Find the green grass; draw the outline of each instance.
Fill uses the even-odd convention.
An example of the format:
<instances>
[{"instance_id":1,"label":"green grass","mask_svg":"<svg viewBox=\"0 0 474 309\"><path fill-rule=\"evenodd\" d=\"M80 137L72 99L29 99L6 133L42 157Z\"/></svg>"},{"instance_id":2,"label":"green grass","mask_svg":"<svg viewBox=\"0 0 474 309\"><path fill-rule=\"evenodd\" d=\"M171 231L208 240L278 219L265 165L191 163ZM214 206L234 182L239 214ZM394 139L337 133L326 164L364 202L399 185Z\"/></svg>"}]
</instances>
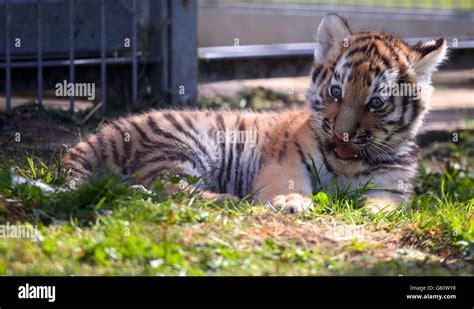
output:
<instances>
[{"instance_id":1,"label":"green grass","mask_svg":"<svg viewBox=\"0 0 474 309\"><path fill-rule=\"evenodd\" d=\"M0 223L35 228L39 231L39 239L0 238L0 275L274 275L474 275L474 269L474 145L474 136L465 130L460 136L459 143L435 143L424 149L412 207L384 215L373 215L365 212L360 198L363 190L355 192L340 191L332 194L321 192L312 196L317 207L310 213L292 215L276 212L261 205L242 201L220 205L204 200L197 194L178 193L171 195L163 190L163 182L157 182L153 190L149 191L123 184L113 174L96 177L72 191L46 193L29 184L12 185L12 176L17 175L61 187L65 180L60 161L65 152L57 149L42 150L25 147L2 148L0 155Z\"/></svg>"},{"instance_id":2,"label":"green grass","mask_svg":"<svg viewBox=\"0 0 474 309\"><path fill-rule=\"evenodd\" d=\"M225 97L218 96L208 97L200 97L199 102L199 106L204 107L202 108L223 109L221 108L236 110L244 108L259 111L267 110L271 109L276 110L284 108L298 106L300 107L305 105L304 101L299 100L295 94L291 95L283 94L264 88L244 88L234 95Z\"/></svg>"}]
</instances>

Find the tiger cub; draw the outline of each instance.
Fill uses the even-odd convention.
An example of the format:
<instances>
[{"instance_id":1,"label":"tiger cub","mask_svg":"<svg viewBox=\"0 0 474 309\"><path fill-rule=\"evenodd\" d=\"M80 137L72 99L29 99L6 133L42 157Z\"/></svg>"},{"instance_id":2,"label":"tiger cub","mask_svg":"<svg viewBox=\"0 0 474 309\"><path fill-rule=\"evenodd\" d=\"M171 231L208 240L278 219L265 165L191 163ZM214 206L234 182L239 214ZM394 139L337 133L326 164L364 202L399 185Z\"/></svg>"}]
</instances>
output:
<instances>
[{"instance_id":1,"label":"tiger cub","mask_svg":"<svg viewBox=\"0 0 474 309\"><path fill-rule=\"evenodd\" d=\"M304 109L281 112L217 111L161 110L119 119L99 128L96 134L88 137L68 151L64 165L69 171L70 184L81 182L97 168L106 168L128 177L135 183L150 187L156 178L167 174L192 175L208 179L207 183L198 183L204 197L218 199L229 199L251 195L257 200L292 213L312 209L310 194L330 184L352 188L372 182L366 194L366 208L374 212L391 209L409 201L412 191L411 182L416 175L417 147L414 141L428 108L432 93L431 74L444 59L448 46L443 38L411 47L394 35L366 30L352 33L346 21L336 14L328 14L322 21L318 29L310 84L307 96L308 106ZM407 94L394 90L410 84L415 92ZM412 88L404 87L405 93Z\"/></svg>"}]
</instances>

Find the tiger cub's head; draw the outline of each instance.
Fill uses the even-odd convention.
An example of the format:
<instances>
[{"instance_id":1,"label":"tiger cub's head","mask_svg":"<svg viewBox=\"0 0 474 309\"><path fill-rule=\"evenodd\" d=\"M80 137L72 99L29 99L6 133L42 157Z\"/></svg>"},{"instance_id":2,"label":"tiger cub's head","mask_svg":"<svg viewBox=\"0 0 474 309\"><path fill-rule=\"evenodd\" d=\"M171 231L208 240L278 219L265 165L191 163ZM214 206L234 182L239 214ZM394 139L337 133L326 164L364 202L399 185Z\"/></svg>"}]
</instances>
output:
<instances>
[{"instance_id":1,"label":"tiger cub's head","mask_svg":"<svg viewBox=\"0 0 474 309\"><path fill-rule=\"evenodd\" d=\"M329 14L322 21L317 32L317 39L311 76L312 80L307 96L312 116L311 125L322 148L327 163L337 172L345 174L353 174L365 170L369 166L389 161L401 151L405 141L413 139L419 130L430 101L433 89L431 85L431 74L445 58L447 50L446 41L442 38L435 41L421 42L412 48L395 36L385 33L365 30L352 33L346 21L336 14Z\"/></svg>"}]
</instances>

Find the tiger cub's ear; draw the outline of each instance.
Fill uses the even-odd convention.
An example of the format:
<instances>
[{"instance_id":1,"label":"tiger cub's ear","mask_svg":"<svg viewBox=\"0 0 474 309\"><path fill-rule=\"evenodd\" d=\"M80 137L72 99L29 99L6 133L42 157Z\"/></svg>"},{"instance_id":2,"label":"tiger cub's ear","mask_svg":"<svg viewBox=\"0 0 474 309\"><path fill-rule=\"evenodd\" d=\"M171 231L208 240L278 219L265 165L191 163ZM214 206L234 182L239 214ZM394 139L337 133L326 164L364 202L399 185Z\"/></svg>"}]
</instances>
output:
<instances>
[{"instance_id":1,"label":"tiger cub's ear","mask_svg":"<svg viewBox=\"0 0 474 309\"><path fill-rule=\"evenodd\" d=\"M338 15L333 13L329 13L324 17L319 26L317 31L316 38L316 47L314 53L315 63L323 62L326 58L328 50L333 46L339 44L343 43L344 39L348 39L351 34L350 28L347 23L343 18Z\"/></svg>"},{"instance_id":2,"label":"tiger cub's ear","mask_svg":"<svg viewBox=\"0 0 474 309\"><path fill-rule=\"evenodd\" d=\"M425 74L429 74L435 71L440 64L446 59L447 55L447 44L445 38L441 38L435 41L434 40L426 42L419 42L412 48L414 52L413 63L413 67L416 73L421 75Z\"/></svg>"}]
</instances>

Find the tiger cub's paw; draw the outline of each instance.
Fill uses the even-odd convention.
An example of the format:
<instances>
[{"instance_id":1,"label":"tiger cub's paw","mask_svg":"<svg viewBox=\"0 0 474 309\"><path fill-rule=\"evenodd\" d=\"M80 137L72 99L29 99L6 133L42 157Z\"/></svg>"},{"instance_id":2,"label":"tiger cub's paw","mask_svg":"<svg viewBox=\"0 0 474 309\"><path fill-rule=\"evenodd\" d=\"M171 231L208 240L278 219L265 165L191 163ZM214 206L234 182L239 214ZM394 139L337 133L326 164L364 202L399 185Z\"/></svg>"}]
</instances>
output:
<instances>
[{"instance_id":1,"label":"tiger cub's paw","mask_svg":"<svg viewBox=\"0 0 474 309\"><path fill-rule=\"evenodd\" d=\"M201 195L204 199L210 200L214 200L216 205L224 205L226 201L227 202L234 201L238 201L238 197L235 196L231 194L224 194L216 193L208 191L203 191Z\"/></svg>"},{"instance_id":2,"label":"tiger cub's paw","mask_svg":"<svg viewBox=\"0 0 474 309\"><path fill-rule=\"evenodd\" d=\"M273 198L271 203L274 209L278 211L282 210L292 214L301 212L306 211L310 211L314 209L314 206L312 201L309 197L305 197L296 193L286 195L279 195Z\"/></svg>"},{"instance_id":3,"label":"tiger cub's paw","mask_svg":"<svg viewBox=\"0 0 474 309\"><path fill-rule=\"evenodd\" d=\"M392 201L383 200L379 199L375 199L371 198L373 199L368 199L365 204L365 211L373 214L384 213L384 214L389 213L393 211L397 208L397 204Z\"/></svg>"}]
</instances>

